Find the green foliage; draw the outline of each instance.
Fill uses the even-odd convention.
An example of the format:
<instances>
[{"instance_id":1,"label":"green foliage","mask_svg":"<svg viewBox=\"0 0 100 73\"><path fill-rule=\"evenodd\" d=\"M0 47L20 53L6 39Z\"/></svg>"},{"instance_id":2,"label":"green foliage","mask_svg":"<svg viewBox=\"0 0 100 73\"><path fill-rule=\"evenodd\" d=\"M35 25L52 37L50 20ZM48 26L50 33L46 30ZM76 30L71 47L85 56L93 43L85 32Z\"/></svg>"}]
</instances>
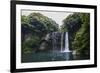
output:
<instances>
[{"instance_id":1,"label":"green foliage","mask_svg":"<svg viewBox=\"0 0 100 73\"><path fill-rule=\"evenodd\" d=\"M50 18L47 17L39 13L32 13L27 16L21 16L21 32L22 48L22 53L31 53L33 51L37 50L37 47L38 49L42 40L46 35L48 33L54 32L57 31L65 32L68 31L69 39L69 41L70 49L75 50L76 50L77 54L87 56L89 56L90 52L90 15L87 13L74 13L70 15L63 20L63 24L59 30L58 25L58 24Z\"/></svg>"},{"instance_id":2,"label":"green foliage","mask_svg":"<svg viewBox=\"0 0 100 73\"><path fill-rule=\"evenodd\" d=\"M58 24L56 22L49 18L39 13L32 13L27 16L23 16L25 15L21 16L21 33L22 39L21 37L22 41L22 53L30 53L38 48L39 48L40 43L42 40L42 38L46 36L46 34L54 31L58 31Z\"/></svg>"},{"instance_id":3,"label":"green foliage","mask_svg":"<svg viewBox=\"0 0 100 73\"><path fill-rule=\"evenodd\" d=\"M90 54L90 15L87 13L75 13L73 14L68 16L64 21L64 25L62 26L65 27L61 29L67 29L69 33L70 47L72 50L76 50L76 53L80 55L89 56Z\"/></svg>"},{"instance_id":4,"label":"green foliage","mask_svg":"<svg viewBox=\"0 0 100 73\"><path fill-rule=\"evenodd\" d=\"M80 29L82 22L80 17L80 13L74 13L70 15L62 21L65 23L63 24L61 29L66 32L67 30L69 34L68 33L69 37L70 42L69 40L70 49L72 49L72 43L75 37L76 32Z\"/></svg>"},{"instance_id":5,"label":"green foliage","mask_svg":"<svg viewBox=\"0 0 100 73\"><path fill-rule=\"evenodd\" d=\"M76 32L78 30L79 30L80 27L82 22L81 21L79 14L80 15L79 13L75 13L70 15L62 21L64 22L63 27L64 28L67 30L69 31L67 32L70 32L72 34Z\"/></svg>"},{"instance_id":6,"label":"green foliage","mask_svg":"<svg viewBox=\"0 0 100 73\"><path fill-rule=\"evenodd\" d=\"M57 31L58 30L58 24L54 21L51 19L39 13L32 13L28 16L29 22L32 25L36 27L36 29L40 29L47 32L50 32L50 31L52 32L52 31ZM40 26L39 23L40 23ZM37 23L37 22L39 22ZM36 22L36 23L35 23ZM36 25L35 25L36 24Z\"/></svg>"},{"instance_id":7,"label":"green foliage","mask_svg":"<svg viewBox=\"0 0 100 73\"><path fill-rule=\"evenodd\" d=\"M75 38L73 42L73 49L74 47L75 51L76 49L79 54L89 56L90 55L89 51L90 53L90 21L89 14L81 14L80 16L82 20L83 23L82 26L78 32L76 33Z\"/></svg>"}]
</instances>

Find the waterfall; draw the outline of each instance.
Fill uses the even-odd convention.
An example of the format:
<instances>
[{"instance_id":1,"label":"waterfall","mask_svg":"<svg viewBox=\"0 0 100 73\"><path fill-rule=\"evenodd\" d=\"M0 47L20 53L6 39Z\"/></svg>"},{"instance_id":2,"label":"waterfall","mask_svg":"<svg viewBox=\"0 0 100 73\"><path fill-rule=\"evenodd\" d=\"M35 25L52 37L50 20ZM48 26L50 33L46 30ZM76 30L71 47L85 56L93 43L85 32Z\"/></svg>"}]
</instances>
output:
<instances>
[{"instance_id":1,"label":"waterfall","mask_svg":"<svg viewBox=\"0 0 100 73\"><path fill-rule=\"evenodd\" d=\"M58 47L57 44L57 40L58 36L57 38L58 32L53 32L52 35L52 43L53 53L55 50L56 52Z\"/></svg>"},{"instance_id":2,"label":"waterfall","mask_svg":"<svg viewBox=\"0 0 100 73\"><path fill-rule=\"evenodd\" d=\"M62 33L61 36L61 53L63 50L63 43L64 45L63 40L64 33Z\"/></svg>"},{"instance_id":3,"label":"waterfall","mask_svg":"<svg viewBox=\"0 0 100 73\"><path fill-rule=\"evenodd\" d=\"M63 32L61 35L61 52L70 52L69 47L68 36L68 32L65 32L65 36ZM63 38L63 36L64 36L64 37ZM64 40L64 41L63 42L63 40ZM63 46L63 44L64 44L64 45Z\"/></svg>"},{"instance_id":4,"label":"waterfall","mask_svg":"<svg viewBox=\"0 0 100 73\"><path fill-rule=\"evenodd\" d=\"M52 50L56 52L58 51L59 53L61 50L61 45L62 43L63 45L63 40L61 44L61 35L63 33L59 32L54 32L51 34L52 44Z\"/></svg>"},{"instance_id":5,"label":"waterfall","mask_svg":"<svg viewBox=\"0 0 100 73\"><path fill-rule=\"evenodd\" d=\"M51 47L53 52L70 52L69 49L68 35L68 32L52 32L51 34L47 34L45 40L51 39L51 45L52 43Z\"/></svg>"},{"instance_id":6,"label":"waterfall","mask_svg":"<svg viewBox=\"0 0 100 73\"><path fill-rule=\"evenodd\" d=\"M65 35L65 45L64 52L70 52L69 47L68 36L68 32L66 32Z\"/></svg>"}]
</instances>

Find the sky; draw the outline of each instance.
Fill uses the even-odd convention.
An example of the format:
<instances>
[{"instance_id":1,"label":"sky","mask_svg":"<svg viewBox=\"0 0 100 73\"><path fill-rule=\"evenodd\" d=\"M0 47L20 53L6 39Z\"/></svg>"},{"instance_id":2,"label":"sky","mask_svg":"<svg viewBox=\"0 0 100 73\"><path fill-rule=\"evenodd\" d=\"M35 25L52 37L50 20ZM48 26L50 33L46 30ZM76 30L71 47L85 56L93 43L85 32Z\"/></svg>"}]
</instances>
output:
<instances>
[{"instance_id":1,"label":"sky","mask_svg":"<svg viewBox=\"0 0 100 73\"><path fill-rule=\"evenodd\" d=\"M74 14L70 12L60 12L48 11L38 11L26 10L22 10L22 15L25 15L26 16L30 14L31 13L36 12L34 13L39 13L43 14L43 15L48 17L52 19L58 24L59 24L59 28L63 23L63 20L68 16L71 14Z\"/></svg>"}]
</instances>

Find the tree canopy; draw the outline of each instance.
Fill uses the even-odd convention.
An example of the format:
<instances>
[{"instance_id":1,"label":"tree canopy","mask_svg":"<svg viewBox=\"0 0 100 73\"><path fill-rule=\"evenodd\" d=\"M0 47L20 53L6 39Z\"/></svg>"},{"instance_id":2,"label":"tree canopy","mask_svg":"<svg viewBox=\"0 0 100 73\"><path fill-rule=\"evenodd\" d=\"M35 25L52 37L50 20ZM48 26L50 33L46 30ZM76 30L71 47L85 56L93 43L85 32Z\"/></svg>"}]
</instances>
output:
<instances>
[{"instance_id":1,"label":"tree canopy","mask_svg":"<svg viewBox=\"0 0 100 73\"><path fill-rule=\"evenodd\" d=\"M90 14L88 13L75 13L71 15L70 15L66 18L65 18L63 22L64 22L63 26L62 27L62 31L64 29L65 30L66 29L68 31L69 35L70 48L73 50L76 50L77 52L77 54L89 56L90 55L89 51L90 53Z\"/></svg>"},{"instance_id":2,"label":"tree canopy","mask_svg":"<svg viewBox=\"0 0 100 73\"><path fill-rule=\"evenodd\" d=\"M36 50L39 46L41 42L46 35L46 34L58 31L63 32L68 32L69 40L69 48L72 50L76 50L77 54L87 56L89 57L90 53L90 14L88 13L75 13L71 14L64 19L63 22L63 24L60 29L59 26L55 21L48 17L43 15L44 14L38 13L32 13L27 16L23 15L21 17L21 35L22 39L21 37L22 43L22 52L25 53L30 53L32 51Z\"/></svg>"},{"instance_id":3,"label":"tree canopy","mask_svg":"<svg viewBox=\"0 0 100 73\"><path fill-rule=\"evenodd\" d=\"M28 52L32 52L30 51L37 49L35 48L39 48L37 47L41 44L39 44L44 36L48 33L53 32L58 30L58 24L50 18L47 17L39 13L32 13L27 16L22 15L21 18L21 25L22 39L22 50L25 54L25 51L27 53Z\"/></svg>"}]
</instances>

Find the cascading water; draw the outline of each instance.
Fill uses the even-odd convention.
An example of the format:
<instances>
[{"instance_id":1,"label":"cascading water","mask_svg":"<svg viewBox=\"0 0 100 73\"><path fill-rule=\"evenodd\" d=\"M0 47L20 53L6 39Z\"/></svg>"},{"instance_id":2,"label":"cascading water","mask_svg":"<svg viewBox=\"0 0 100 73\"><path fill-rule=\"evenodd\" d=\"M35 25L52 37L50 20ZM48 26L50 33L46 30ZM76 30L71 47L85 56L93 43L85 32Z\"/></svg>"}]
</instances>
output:
<instances>
[{"instance_id":1,"label":"cascading water","mask_svg":"<svg viewBox=\"0 0 100 73\"><path fill-rule=\"evenodd\" d=\"M68 32L66 32L65 35L65 47L63 52L70 52L69 47L68 36Z\"/></svg>"},{"instance_id":2,"label":"cascading water","mask_svg":"<svg viewBox=\"0 0 100 73\"><path fill-rule=\"evenodd\" d=\"M60 44L61 46L60 41L61 33L59 32L54 32L51 34L52 44L53 52L58 52L60 49Z\"/></svg>"},{"instance_id":3,"label":"cascading water","mask_svg":"<svg viewBox=\"0 0 100 73\"><path fill-rule=\"evenodd\" d=\"M61 36L61 53L63 50L63 39L64 33L62 33Z\"/></svg>"},{"instance_id":4,"label":"cascading water","mask_svg":"<svg viewBox=\"0 0 100 73\"><path fill-rule=\"evenodd\" d=\"M68 33L69 32L51 32L53 33L48 33L43 39L43 41L40 46L40 51L36 53L29 54L25 54L23 57L23 62L36 62L51 61L63 61L72 60L73 58L72 52L69 50ZM50 49L46 46L47 45L49 45Z\"/></svg>"},{"instance_id":5,"label":"cascading water","mask_svg":"<svg viewBox=\"0 0 100 73\"><path fill-rule=\"evenodd\" d=\"M70 52L69 47L68 36L68 32L53 32L51 35L52 43L51 41L52 45L52 49L54 49L51 51L55 52L53 51L57 52L59 51L60 52Z\"/></svg>"},{"instance_id":6,"label":"cascading water","mask_svg":"<svg viewBox=\"0 0 100 73\"><path fill-rule=\"evenodd\" d=\"M68 36L68 32L54 32L51 34L52 38L52 46L53 50L52 51L54 55L53 54L52 60L57 60L58 57L60 59L61 58L65 60L70 60L72 58L71 55L71 51L69 49L69 43Z\"/></svg>"}]
</instances>

